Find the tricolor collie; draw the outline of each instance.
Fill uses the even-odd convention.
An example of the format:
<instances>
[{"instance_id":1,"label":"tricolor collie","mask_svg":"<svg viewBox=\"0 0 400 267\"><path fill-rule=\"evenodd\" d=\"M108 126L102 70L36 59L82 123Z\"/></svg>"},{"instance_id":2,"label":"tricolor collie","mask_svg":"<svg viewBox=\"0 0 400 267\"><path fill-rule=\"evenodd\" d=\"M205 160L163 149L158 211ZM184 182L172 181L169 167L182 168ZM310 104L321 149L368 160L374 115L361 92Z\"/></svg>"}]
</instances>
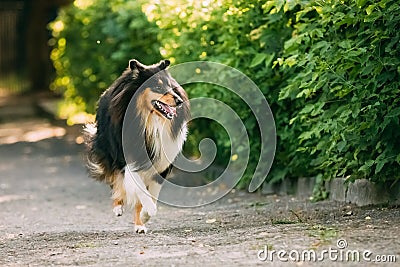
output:
<instances>
[{"instance_id":1,"label":"tricolor collie","mask_svg":"<svg viewBox=\"0 0 400 267\"><path fill-rule=\"evenodd\" d=\"M145 223L156 214L156 202L164 179L168 174L171 168L171 164L181 150L187 134L187 123L189 119L189 108L187 95L181 86L171 76L166 69L170 63L167 59L151 66L146 66L135 60L130 60L128 68L102 95L99 99L95 123L86 125L85 132L87 151L87 165L90 175L94 178L107 183L112 187L113 210L117 216L123 215L124 207L133 207L135 231L139 233L147 233Z\"/></svg>"}]
</instances>

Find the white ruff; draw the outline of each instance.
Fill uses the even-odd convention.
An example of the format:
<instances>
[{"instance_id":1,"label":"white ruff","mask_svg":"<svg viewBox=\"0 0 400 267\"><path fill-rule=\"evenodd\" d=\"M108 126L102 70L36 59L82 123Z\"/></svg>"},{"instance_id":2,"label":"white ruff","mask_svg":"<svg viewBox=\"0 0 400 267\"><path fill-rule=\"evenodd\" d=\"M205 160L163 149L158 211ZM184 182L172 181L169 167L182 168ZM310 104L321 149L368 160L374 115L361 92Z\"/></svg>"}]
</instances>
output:
<instances>
[{"instance_id":1,"label":"white ruff","mask_svg":"<svg viewBox=\"0 0 400 267\"><path fill-rule=\"evenodd\" d=\"M158 116L152 116L151 121L152 129L149 129L149 134L152 135L151 141L152 139L154 143L153 147L156 157L156 159L153 166L159 173L163 172L169 165L171 165L181 150L186 139L187 133L187 128L186 124L183 125L176 139L173 138L170 133L170 122L163 119Z\"/></svg>"}]
</instances>

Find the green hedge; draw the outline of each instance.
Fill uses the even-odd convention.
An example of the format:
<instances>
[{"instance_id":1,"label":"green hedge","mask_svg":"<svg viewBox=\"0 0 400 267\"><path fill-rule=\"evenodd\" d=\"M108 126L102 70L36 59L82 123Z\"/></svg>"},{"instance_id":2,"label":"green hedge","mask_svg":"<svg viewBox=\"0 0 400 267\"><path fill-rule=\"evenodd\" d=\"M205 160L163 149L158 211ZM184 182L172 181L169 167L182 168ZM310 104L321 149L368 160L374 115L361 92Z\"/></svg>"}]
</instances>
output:
<instances>
[{"instance_id":1,"label":"green hedge","mask_svg":"<svg viewBox=\"0 0 400 267\"><path fill-rule=\"evenodd\" d=\"M400 128L399 124L400 66L399 30L400 6L396 0L369 1L365 0L351 1L342 0L310 1L303 0L243 1L222 0L214 1L178 1L154 0L143 2L141 9L130 1L114 1L110 4L104 0L96 0L96 4L84 9L73 7L61 13L59 20L64 22L64 30L55 32L61 56L53 57L59 75L54 84L57 88L63 79L66 99L86 103L83 107L92 113L96 97L123 68L127 58L137 57L146 62L153 61L159 50L162 57L170 59L174 63L198 60L209 60L223 63L243 71L258 85L267 99L274 113L278 137L277 151L273 168L267 179L275 181L285 178L317 176L322 181L338 176L350 177L349 181L359 178L367 178L373 181L397 181L400 177ZM251 141L251 162L241 185L247 185L258 159L259 138L257 124L246 106L235 97L220 88L195 85L187 88L191 97L206 96L222 100L231 106L245 122ZM223 129L217 124L209 126L209 122L197 121L188 144L194 143L202 136L211 136L216 140L219 151L218 158L225 162L229 154L230 143ZM97 39L105 41L109 38L117 40L106 50L95 44ZM97 78L95 82L88 82L84 71L88 67ZM115 5L119 7L106 19L99 15ZM85 39L80 38L85 27L95 34ZM316 197L326 197L323 188L316 192ZM66 46L60 48L61 39L66 39ZM99 25L109 25L109 31L104 31L105 27ZM86 24L82 23L86 19L91 20ZM114 62L106 67L105 62ZM113 38L116 32L121 34Z\"/></svg>"},{"instance_id":2,"label":"green hedge","mask_svg":"<svg viewBox=\"0 0 400 267\"><path fill-rule=\"evenodd\" d=\"M290 159L297 164L305 164L328 179L338 176L348 177L352 180L359 178L368 178L373 181L382 182L390 180L397 181L400 177L400 129L399 125L400 109L400 35L399 31L400 19L400 6L398 1L360 1L328 1L323 6L312 3L306 5L296 12L296 23L291 39L285 42L284 57L276 62L282 68L294 71L285 87L281 89L279 100L288 103L294 102L301 107L291 114L289 123L291 130L287 138L295 136L298 141L296 151Z\"/></svg>"}]
</instances>

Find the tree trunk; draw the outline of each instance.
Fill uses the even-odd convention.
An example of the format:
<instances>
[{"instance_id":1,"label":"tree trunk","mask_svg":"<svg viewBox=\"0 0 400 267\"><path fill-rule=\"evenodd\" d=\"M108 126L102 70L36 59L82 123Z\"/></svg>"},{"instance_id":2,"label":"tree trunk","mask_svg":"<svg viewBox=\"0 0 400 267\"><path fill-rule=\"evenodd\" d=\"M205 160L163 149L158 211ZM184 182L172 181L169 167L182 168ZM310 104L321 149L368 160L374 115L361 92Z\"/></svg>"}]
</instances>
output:
<instances>
[{"instance_id":1,"label":"tree trunk","mask_svg":"<svg viewBox=\"0 0 400 267\"><path fill-rule=\"evenodd\" d=\"M28 18L26 28L26 50L27 60L26 64L32 91L37 91L48 90L54 71L50 58L50 48L48 45L48 41L51 37L47 26L49 22L55 18L57 8L65 4L72 2L71 0L60 0L56 1L48 0L27 0L26 5Z\"/></svg>"},{"instance_id":2,"label":"tree trunk","mask_svg":"<svg viewBox=\"0 0 400 267\"><path fill-rule=\"evenodd\" d=\"M26 64L31 85L31 90L38 91L47 90L49 85L50 80L49 78L51 71L51 63L49 57L49 48L47 44L48 39L47 20L47 4L45 0L27 1L28 15L26 34L26 41L27 60Z\"/></svg>"}]
</instances>

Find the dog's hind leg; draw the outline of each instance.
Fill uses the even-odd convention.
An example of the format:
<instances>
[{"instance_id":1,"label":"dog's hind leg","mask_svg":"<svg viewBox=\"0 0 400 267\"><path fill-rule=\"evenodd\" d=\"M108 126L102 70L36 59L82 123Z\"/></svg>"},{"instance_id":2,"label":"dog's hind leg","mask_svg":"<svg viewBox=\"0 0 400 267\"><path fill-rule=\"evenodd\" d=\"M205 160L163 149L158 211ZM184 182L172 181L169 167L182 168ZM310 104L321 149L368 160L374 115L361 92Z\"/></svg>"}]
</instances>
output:
<instances>
[{"instance_id":1,"label":"dog's hind leg","mask_svg":"<svg viewBox=\"0 0 400 267\"><path fill-rule=\"evenodd\" d=\"M113 203L113 211L116 216L120 216L122 215L124 210L123 206L126 193L123 182L123 175L120 171L114 175L112 184L111 186L113 191L112 195Z\"/></svg>"},{"instance_id":2,"label":"dog's hind leg","mask_svg":"<svg viewBox=\"0 0 400 267\"><path fill-rule=\"evenodd\" d=\"M124 211L123 204L123 200L113 200L113 212L115 215L116 216L122 216L122 215Z\"/></svg>"}]
</instances>

